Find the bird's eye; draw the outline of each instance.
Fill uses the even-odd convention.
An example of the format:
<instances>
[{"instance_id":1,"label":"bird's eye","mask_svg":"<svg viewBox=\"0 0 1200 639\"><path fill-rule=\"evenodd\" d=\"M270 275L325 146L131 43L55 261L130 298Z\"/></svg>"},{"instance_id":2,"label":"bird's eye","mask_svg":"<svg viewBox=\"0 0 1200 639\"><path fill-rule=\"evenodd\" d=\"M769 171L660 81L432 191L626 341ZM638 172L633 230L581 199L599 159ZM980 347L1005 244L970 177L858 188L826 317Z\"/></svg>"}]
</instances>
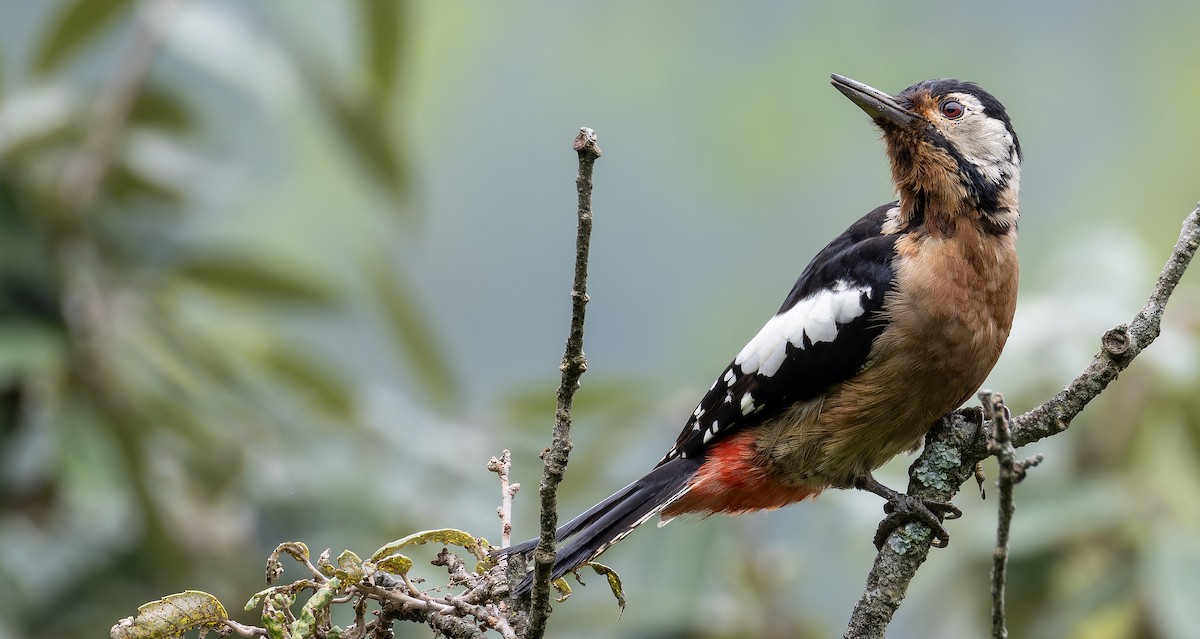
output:
<instances>
[{"instance_id":1,"label":"bird's eye","mask_svg":"<svg viewBox=\"0 0 1200 639\"><path fill-rule=\"evenodd\" d=\"M952 119L956 119L962 116L965 110L962 104L955 100L948 100L940 104L941 113L946 117Z\"/></svg>"}]
</instances>

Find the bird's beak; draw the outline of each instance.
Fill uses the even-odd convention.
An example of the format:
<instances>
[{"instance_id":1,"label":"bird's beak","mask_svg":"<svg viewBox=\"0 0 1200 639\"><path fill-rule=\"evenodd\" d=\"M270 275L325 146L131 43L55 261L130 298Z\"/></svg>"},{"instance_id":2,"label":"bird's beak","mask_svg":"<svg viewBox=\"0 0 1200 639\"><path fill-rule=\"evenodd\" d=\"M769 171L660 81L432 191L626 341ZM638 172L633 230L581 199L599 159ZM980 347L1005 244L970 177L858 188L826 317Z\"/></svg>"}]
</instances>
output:
<instances>
[{"instance_id":1,"label":"bird's beak","mask_svg":"<svg viewBox=\"0 0 1200 639\"><path fill-rule=\"evenodd\" d=\"M841 92L877 122L886 122L900 126L906 126L920 116L905 108L892 96L867 85L837 74L831 74L832 85Z\"/></svg>"}]
</instances>

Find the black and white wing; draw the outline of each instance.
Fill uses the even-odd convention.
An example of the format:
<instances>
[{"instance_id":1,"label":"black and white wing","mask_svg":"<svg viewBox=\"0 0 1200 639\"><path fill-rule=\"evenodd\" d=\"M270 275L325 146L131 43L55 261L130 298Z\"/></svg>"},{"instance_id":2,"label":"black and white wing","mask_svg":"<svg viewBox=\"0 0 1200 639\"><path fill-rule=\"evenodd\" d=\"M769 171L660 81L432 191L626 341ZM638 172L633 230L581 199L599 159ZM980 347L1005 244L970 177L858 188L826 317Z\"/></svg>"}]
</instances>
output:
<instances>
[{"instance_id":1,"label":"black and white wing","mask_svg":"<svg viewBox=\"0 0 1200 639\"><path fill-rule=\"evenodd\" d=\"M895 276L892 265L897 234L884 232L885 225L896 210L896 202L879 207L859 220L817 254L802 273L779 310L735 357L696 407L672 449L664 456L659 465L675 458L699 458L715 442L737 430L762 423L797 402L820 397L829 387L852 377L867 364L876 338L883 332L887 321L880 313Z\"/></svg>"}]
</instances>

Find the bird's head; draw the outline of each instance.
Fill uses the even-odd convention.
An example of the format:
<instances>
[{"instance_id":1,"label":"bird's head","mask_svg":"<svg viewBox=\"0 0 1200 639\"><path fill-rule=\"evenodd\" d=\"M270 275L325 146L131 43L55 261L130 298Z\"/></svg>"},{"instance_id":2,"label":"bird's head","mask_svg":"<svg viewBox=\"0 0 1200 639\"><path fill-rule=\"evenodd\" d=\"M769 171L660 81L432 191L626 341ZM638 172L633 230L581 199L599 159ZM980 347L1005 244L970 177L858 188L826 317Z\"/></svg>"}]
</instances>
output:
<instances>
[{"instance_id":1,"label":"bird's head","mask_svg":"<svg viewBox=\"0 0 1200 639\"><path fill-rule=\"evenodd\" d=\"M991 233L1006 233L1016 227L1021 156L1020 144L1005 109L996 98L976 84L953 79L927 80L916 84L893 96L851 79L833 74L832 84L869 115L883 131L895 183L901 198L901 214L908 221L937 225L948 224L950 220L926 219L926 213L933 211L976 217Z\"/></svg>"}]
</instances>

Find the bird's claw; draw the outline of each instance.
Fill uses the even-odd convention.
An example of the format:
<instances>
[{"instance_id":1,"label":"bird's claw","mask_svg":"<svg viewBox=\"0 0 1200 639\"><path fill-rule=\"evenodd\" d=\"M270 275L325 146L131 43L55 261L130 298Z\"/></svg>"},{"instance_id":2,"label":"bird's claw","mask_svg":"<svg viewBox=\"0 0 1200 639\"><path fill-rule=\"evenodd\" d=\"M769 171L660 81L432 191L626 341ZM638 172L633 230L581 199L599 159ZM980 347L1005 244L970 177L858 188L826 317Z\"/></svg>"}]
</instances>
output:
<instances>
[{"instance_id":1,"label":"bird's claw","mask_svg":"<svg viewBox=\"0 0 1200 639\"><path fill-rule=\"evenodd\" d=\"M880 522L873 540L876 550L881 549L889 535L902 525L912 522L920 523L930 528L933 534L932 547L945 548L949 542L949 534L942 522L946 519L956 519L962 516L961 509L950 503L898 493L884 504L884 512L888 515Z\"/></svg>"},{"instance_id":2,"label":"bird's claw","mask_svg":"<svg viewBox=\"0 0 1200 639\"><path fill-rule=\"evenodd\" d=\"M949 544L949 534L942 522L946 519L956 519L962 516L961 510L952 503L905 494L886 487L868 474L855 480L854 487L868 491L887 499L883 509L887 516L880 523L873 540L875 547L880 551L889 535L902 525L911 522L917 522L929 527L934 537L931 543L934 547L943 548Z\"/></svg>"}]
</instances>

